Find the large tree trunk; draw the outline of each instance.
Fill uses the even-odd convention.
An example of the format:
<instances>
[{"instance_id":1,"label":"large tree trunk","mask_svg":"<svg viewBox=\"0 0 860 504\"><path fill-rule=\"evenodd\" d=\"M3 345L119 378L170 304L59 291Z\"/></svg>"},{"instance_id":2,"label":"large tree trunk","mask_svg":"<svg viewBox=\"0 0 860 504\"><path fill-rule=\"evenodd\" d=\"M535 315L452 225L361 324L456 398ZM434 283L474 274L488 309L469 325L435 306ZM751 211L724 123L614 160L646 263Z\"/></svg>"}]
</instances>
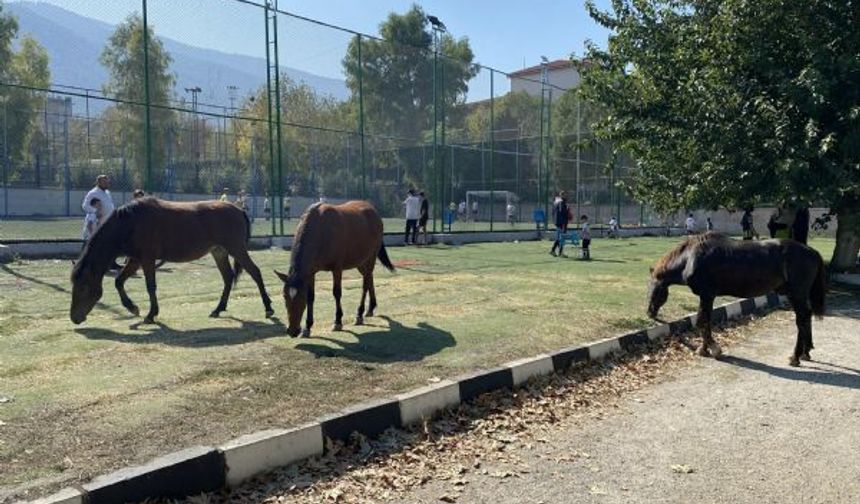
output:
<instances>
[{"instance_id":1,"label":"large tree trunk","mask_svg":"<svg viewBox=\"0 0 860 504\"><path fill-rule=\"evenodd\" d=\"M831 272L844 272L856 267L860 250L860 201L854 197L850 200L842 202L839 206L837 212L838 223L836 237L836 244L830 265Z\"/></svg>"}]
</instances>

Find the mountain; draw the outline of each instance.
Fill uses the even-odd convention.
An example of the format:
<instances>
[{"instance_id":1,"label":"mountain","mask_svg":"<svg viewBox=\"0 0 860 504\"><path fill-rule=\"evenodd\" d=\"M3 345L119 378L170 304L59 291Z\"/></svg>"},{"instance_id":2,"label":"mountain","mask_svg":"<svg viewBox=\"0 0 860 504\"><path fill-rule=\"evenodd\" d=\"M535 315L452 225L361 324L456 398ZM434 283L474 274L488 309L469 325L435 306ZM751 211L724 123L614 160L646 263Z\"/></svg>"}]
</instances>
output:
<instances>
[{"instance_id":1,"label":"mountain","mask_svg":"<svg viewBox=\"0 0 860 504\"><path fill-rule=\"evenodd\" d=\"M114 30L114 25L82 16L51 4L36 2L22 1L5 4L4 10L18 19L21 34L31 34L49 53L51 77L54 84L99 89L108 79L108 72L99 62L99 55ZM247 95L265 85L266 59L227 53L192 46L164 37L159 37L174 60L170 69L176 74L176 98L184 96L184 88L196 86L203 88L198 101L222 106L230 106L227 85L238 86L237 96ZM325 77L282 66L282 71L297 82L303 82L321 94L340 99L348 98L349 92L344 81Z\"/></svg>"}]
</instances>

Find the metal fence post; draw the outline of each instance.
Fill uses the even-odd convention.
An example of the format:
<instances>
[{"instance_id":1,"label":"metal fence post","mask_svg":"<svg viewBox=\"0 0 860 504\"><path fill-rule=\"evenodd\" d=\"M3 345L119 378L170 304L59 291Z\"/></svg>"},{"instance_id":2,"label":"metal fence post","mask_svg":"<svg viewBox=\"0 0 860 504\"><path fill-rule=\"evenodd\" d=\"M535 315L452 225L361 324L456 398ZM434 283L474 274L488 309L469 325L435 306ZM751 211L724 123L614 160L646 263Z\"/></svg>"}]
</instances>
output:
<instances>
[{"instance_id":1,"label":"metal fence post","mask_svg":"<svg viewBox=\"0 0 860 504\"><path fill-rule=\"evenodd\" d=\"M69 154L69 126L68 122L69 116L69 109L65 107L65 103L69 103L69 107L71 107L70 99L67 98L68 101L64 101L64 121L63 125L64 143L64 175L65 197L65 210L66 216L71 216L70 195L70 177Z\"/></svg>"},{"instance_id":2,"label":"metal fence post","mask_svg":"<svg viewBox=\"0 0 860 504\"><path fill-rule=\"evenodd\" d=\"M494 223L494 212L495 202L494 198L495 180L495 155L494 132L495 127L494 120L494 75L495 71L491 68L490 73L490 158L490 231L493 231Z\"/></svg>"},{"instance_id":3,"label":"metal fence post","mask_svg":"<svg viewBox=\"0 0 860 504\"><path fill-rule=\"evenodd\" d=\"M8 96L4 96L3 105L4 114L3 115L3 130L4 134L3 139L3 176L4 198L4 217L9 217L9 211L8 173L9 165L8 136Z\"/></svg>"},{"instance_id":4,"label":"metal fence post","mask_svg":"<svg viewBox=\"0 0 860 504\"><path fill-rule=\"evenodd\" d=\"M433 29L434 37L433 66L432 70L433 86L432 90L433 94L433 175L434 187L433 191L438 199L438 174L439 170L438 153L438 140L437 136L438 130L438 81L437 77L438 55L438 32ZM437 224L436 213L434 210L433 215L433 233L437 233Z\"/></svg>"},{"instance_id":5,"label":"metal fence post","mask_svg":"<svg viewBox=\"0 0 860 504\"><path fill-rule=\"evenodd\" d=\"M150 93L149 71L148 32L147 9L147 0L142 0L143 45L144 61L144 77L145 109L145 143L146 141L145 158L146 162L145 169L144 187L147 192L152 192L151 175L152 143L151 134Z\"/></svg>"},{"instance_id":6,"label":"metal fence post","mask_svg":"<svg viewBox=\"0 0 860 504\"><path fill-rule=\"evenodd\" d=\"M358 51L358 71L359 93L359 126L360 148L361 187L361 199L367 199L366 182L366 163L365 140L364 102L363 91L363 72L362 49L362 35L359 34L357 39Z\"/></svg>"}]
</instances>

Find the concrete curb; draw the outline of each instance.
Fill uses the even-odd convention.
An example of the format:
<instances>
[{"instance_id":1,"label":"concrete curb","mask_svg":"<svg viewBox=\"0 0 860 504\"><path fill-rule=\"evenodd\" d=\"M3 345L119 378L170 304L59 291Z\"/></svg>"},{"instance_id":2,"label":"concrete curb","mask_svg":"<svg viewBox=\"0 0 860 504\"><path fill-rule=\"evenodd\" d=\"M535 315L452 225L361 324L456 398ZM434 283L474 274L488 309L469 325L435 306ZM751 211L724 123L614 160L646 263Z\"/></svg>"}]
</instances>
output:
<instances>
[{"instance_id":1,"label":"concrete curb","mask_svg":"<svg viewBox=\"0 0 860 504\"><path fill-rule=\"evenodd\" d=\"M148 498L178 498L237 485L253 477L292 463L323 454L327 438L345 441L356 431L368 437L377 437L389 428L397 428L421 422L463 402L471 400L484 393L521 386L531 378L564 371L575 363L601 360L612 353L631 350L636 346L658 341L680 331L695 327L695 314L676 321L544 355L514 361L497 368L479 371L424 387L390 398L378 399L352 406L340 412L322 417L318 421L288 430L267 430L237 438L217 448L205 447L192 448L158 458L142 466L123 469L97 478L79 489L69 488L33 503L46 504L66 504L139 501ZM782 306L786 301L785 296L771 295L736 301L714 309L714 322L740 319L758 312Z\"/></svg>"}]
</instances>

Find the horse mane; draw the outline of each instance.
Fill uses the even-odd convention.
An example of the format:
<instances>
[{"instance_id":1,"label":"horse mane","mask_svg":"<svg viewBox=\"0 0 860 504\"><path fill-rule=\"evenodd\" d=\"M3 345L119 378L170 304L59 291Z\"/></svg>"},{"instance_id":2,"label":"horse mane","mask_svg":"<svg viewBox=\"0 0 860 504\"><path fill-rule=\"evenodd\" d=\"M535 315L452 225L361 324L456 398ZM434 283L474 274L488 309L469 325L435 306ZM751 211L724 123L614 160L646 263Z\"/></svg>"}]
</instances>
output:
<instances>
[{"instance_id":1,"label":"horse mane","mask_svg":"<svg viewBox=\"0 0 860 504\"><path fill-rule=\"evenodd\" d=\"M707 233L688 236L679 244L661 257L655 265L652 274L655 277L660 277L677 266L679 260L686 255L697 255L714 249L720 247L724 247L731 244L731 239L722 233L707 232Z\"/></svg>"},{"instance_id":2,"label":"horse mane","mask_svg":"<svg viewBox=\"0 0 860 504\"><path fill-rule=\"evenodd\" d=\"M319 208L324 202L316 202L309 207L301 217L296 229L293 241L291 254L290 273L299 274L303 265L304 253L308 246L308 241L313 238L308 226L309 222L314 221L320 216Z\"/></svg>"}]
</instances>

